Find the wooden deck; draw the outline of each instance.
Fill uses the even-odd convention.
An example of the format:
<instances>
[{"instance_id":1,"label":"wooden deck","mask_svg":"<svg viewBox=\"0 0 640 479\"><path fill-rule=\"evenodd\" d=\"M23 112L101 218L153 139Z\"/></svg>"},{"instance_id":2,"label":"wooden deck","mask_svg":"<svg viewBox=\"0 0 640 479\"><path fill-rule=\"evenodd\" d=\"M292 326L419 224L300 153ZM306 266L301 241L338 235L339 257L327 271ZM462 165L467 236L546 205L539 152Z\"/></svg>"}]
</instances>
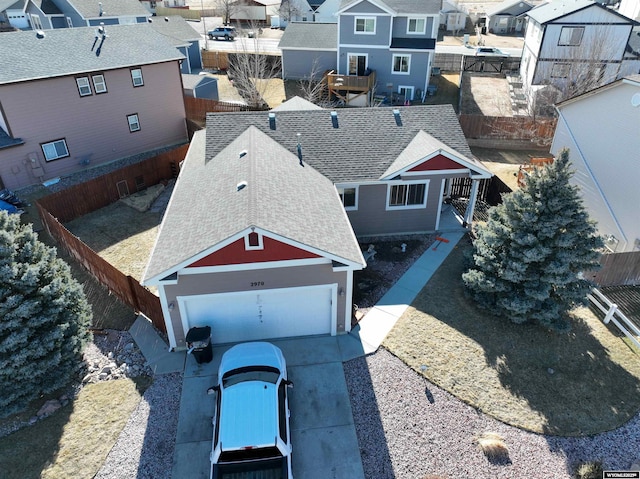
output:
<instances>
[{"instance_id":1,"label":"wooden deck","mask_svg":"<svg viewBox=\"0 0 640 479\"><path fill-rule=\"evenodd\" d=\"M333 70L325 73L326 84L329 91L330 98L334 97L341 101L346 105L357 101L362 102L364 97L365 103L368 107L371 100L370 93L376 85L376 72L372 70L369 75L364 76L346 75L342 75L336 74Z\"/></svg>"}]
</instances>

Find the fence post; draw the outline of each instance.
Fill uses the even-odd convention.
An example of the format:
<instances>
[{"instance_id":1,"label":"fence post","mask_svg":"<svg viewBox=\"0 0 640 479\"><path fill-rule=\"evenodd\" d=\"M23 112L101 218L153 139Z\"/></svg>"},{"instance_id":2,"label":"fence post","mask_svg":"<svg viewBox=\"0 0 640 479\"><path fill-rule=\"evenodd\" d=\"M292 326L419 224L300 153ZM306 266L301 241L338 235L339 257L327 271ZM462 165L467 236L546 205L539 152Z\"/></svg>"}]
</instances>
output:
<instances>
[{"instance_id":1,"label":"fence post","mask_svg":"<svg viewBox=\"0 0 640 479\"><path fill-rule=\"evenodd\" d=\"M603 324L608 324L618 309L618 306L614 303L612 303L603 321L605 323Z\"/></svg>"}]
</instances>

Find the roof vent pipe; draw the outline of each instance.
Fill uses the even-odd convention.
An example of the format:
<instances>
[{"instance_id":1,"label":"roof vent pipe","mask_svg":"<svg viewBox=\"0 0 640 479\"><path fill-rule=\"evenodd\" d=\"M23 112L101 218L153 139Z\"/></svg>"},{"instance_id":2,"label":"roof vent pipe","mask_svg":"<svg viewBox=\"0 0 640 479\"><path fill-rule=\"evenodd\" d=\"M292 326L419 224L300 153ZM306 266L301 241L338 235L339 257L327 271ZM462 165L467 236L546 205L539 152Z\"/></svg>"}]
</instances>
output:
<instances>
[{"instance_id":1,"label":"roof vent pipe","mask_svg":"<svg viewBox=\"0 0 640 479\"><path fill-rule=\"evenodd\" d=\"M402 126L402 120L400 115L400 111L398 109L394 109L393 112L393 113L395 120L397 126Z\"/></svg>"},{"instance_id":2,"label":"roof vent pipe","mask_svg":"<svg viewBox=\"0 0 640 479\"><path fill-rule=\"evenodd\" d=\"M268 114L269 120L269 126L271 130L276 130L276 117L275 113L272 112Z\"/></svg>"},{"instance_id":3,"label":"roof vent pipe","mask_svg":"<svg viewBox=\"0 0 640 479\"><path fill-rule=\"evenodd\" d=\"M337 111L331 111L331 117L333 128L337 128L336 129L339 127L338 120L338 116Z\"/></svg>"},{"instance_id":4,"label":"roof vent pipe","mask_svg":"<svg viewBox=\"0 0 640 479\"><path fill-rule=\"evenodd\" d=\"M104 10L103 12L102 2L100 2L98 3L99 7L99 15L100 17L103 16Z\"/></svg>"},{"instance_id":5,"label":"roof vent pipe","mask_svg":"<svg viewBox=\"0 0 640 479\"><path fill-rule=\"evenodd\" d=\"M36 37L39 39L41 39L45 37L45 32L42 30L37 30L36 33Z\"/></svg>"},{"instance_id":6,"label":"roof vent pipe","mask_svg":"<svg viewBox=\"0 0 640 479\"><path fill-rule=\"evenodd\" d=\"M239 158L242 158L248 154L247 150L245 149L246 150L242 150L239 154Z\"/></svg>"},{"instance_id":7,"label":"roof vent pipe","mask_svg":"<svg viewBox=\"0 0 640 479\"><path fill-rule=\"evenodd\" d=\"M298 138L297 147L297 153L299 160L299 162L300 166L304 166L303 161L302 153L302 149L300 141L301 134L299 133L297 133L297 140Z\"/></svg>"}]
</instances>

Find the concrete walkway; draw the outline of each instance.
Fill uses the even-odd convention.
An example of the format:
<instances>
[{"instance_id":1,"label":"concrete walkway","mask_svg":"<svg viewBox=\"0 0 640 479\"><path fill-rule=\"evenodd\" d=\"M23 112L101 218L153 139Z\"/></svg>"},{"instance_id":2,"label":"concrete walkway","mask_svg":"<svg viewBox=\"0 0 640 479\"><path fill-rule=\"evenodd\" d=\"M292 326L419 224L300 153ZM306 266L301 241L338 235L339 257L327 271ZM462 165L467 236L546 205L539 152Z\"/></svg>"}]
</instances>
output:
<instances>
[{"instance_id":1,"label":"concrete walkway","mask_svg":"<svg viewBox=\"0 0 640 479\"><path fill-rule=\"evenodd\" d=\"M140 314L129 330L129 332L144 356L146 360L146 365L150 367L154 374L165 374L175 372L183 372L185 365L186 352L170 352L167 344L154 327L148 318Z\"/></svg>"}]
</instances>

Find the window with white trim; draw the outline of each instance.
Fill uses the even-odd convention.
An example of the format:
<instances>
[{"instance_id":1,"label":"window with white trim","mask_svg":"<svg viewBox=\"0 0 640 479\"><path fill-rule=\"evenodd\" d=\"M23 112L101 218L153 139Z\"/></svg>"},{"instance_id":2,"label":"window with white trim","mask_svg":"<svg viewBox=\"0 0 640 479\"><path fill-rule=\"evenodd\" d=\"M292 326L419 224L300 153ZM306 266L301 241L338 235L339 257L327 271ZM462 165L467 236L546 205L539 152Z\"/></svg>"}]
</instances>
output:
<instances>
[{"instance_id":1,"label":"window with white trim","mask_svg":"<svg viewBox=\"0 0 640 479\"><path fill-rule=\"evenodd\" d=\"M355 33L370 34L375 34L376 28L376 17L355 17Z\"/></svg>"},{"instance_id":2,"label":"window with white trim","mask_svg":"<svg viewBox=\"0 0 640 479\"><path fill-rule=\"evenodd\" d=\"M426 206L426 182L422 182L408 183L404 182L388 185L387 202L387 209L409 209L422 208Z\"/></svg>"},{"instance_id":3,"label":"window with white trim","mask_svg":"<svg viewBox=\"0 0 640 479\"><path fill-rule=\"evenodd\" d=\"M573 27L563 26L561 30L558 46L579 46L582 40L584 32L584 27Z\"/></svg>"},{"instance_id":4,"label":"window with white trim","mask_svg":"<svg viewBox=\"0 0 640 479\"><path fill-rule=\"evenodd\" d=\"M134 68L130 70L133 86L136 87L143 86L144 82L141 68Z\"/></svg>"},{"instance_id":5,"label":"window with white trim","mask_svg":"<svg viewBox=\"0 0 640 479\"><path fill-rule=\"evenodd\" d=\"M95 75L92 75L92 79L95 93L97 94L106 93L107 91L106 82L104 76L105 75L99 74Z\"/></svg>"},{"instance_id":6,"label":"window with white trim","mask_svg":"<svg viewBox=\"0 0 640 479\"><path fill-rule=\"evenodd\" d=\"M138 114L129 114L131 115L127 115L127 118L130 132L135 132L140 130L141 129L139 121Z\"/></svg>"},{"instance_id":7,"label":"window with white trim","mask_svg":"<svg viewBox=\"0 0 640 479\"><path fill-rule=\"evenodd\" d=\"M398 74L410 74L410 69L411 55L403 54L394 54L392 61L392 72Z\"/></svg>"},{"instance_id":8,"label":"window with white trim","mask_svg":"<svg viewBox=\"0 0 640 479\"><path fill-rule=\"evenodd\" d=\"M90 85L89 78L87 77L77 77L76 80L77 85L80 96L87 96L92 94L92 91Z\"/></svg>"},{"instance_id":9,"label":"window with white trim","mask_svg":"<svg viewBox=\"0 0 640 479\"><path fill-rule=\"evenodd\" d=\"M426 31L426 18L409 18L407 24L407 33L414 34L424 34Z\"/></svg>"},{"instance_id":10,"label":"window with white trim","mask_svg":"<svg viewBox=\"0 0 640 479\"><path fill-rule=\"evenodd\" d=\"M245 243L245 250L260 250L264 249L263 240L263 236L255 231L249 233L244 237Z\"/></svg>"},{"instance_id":11,"label":"window with white trim","mask_svg":"<svg viewBox=\"0 0 640 479\"><path fill-rule=\"evenodd\" d=\"M70 156L69 154L65 139L60 139L47 143L40 144L46 161L51 161Z\"/></svg>"},{"instance_id":12,"label":"window with white trim","mask_svg":"<svg viewBox=\"0 0 640 479\"><path fill-rule=\"evenodd\" d=\"M337 189L345 210L357 210L358 206L358 186L345 186L343 187L338 187Z\"/></svg>"},{"instance_id":13,"label":"window with white trim","mask_svg":"<svg viewBox=\"0 0 640 479\"><path fill-rule=\"evenodd\" d=\"M561 63L557 62L553 64L551 74L551 78L566 78L569 76L570 66L568 63Z\"/></svg>"},{"instance_id":14,"label":"window with white trim","mask_svg":"<svg viewBox=\"0 0 640 479\"><path fill-rule=\"evenodd\" d=\"M398 94L406 100L413 100L414 96L414 87L412 86L404 86L400 85L398 88Z\"/></svg>"}]
</instances>

